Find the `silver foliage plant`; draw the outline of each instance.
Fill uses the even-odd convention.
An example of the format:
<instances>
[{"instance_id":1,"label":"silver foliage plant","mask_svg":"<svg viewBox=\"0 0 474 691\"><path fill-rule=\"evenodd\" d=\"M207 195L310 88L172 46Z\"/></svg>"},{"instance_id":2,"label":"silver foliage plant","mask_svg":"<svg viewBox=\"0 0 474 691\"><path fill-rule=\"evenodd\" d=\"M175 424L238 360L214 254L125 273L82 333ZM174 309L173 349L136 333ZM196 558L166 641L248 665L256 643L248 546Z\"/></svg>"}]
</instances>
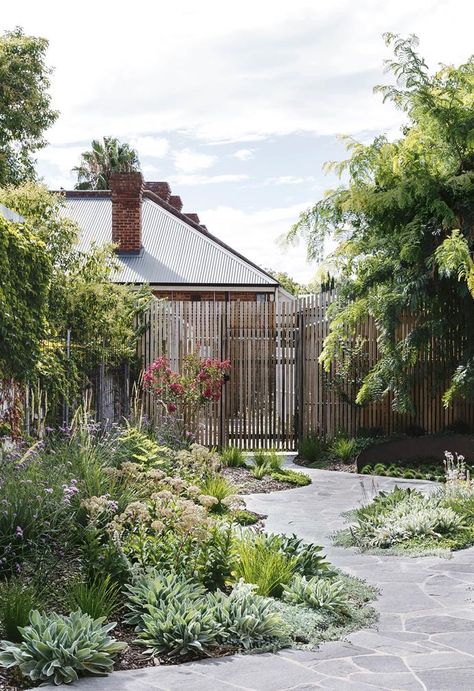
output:
<instances>
[{"instance_id":1,"label":"silver foliage plant","mask_svg":"<svg viewBox=\"0 0 474 691\"><path fill-rule=\"evenodd\" d=\"M113 671L114 657L127 647L126 643L120 642L108 635L115 626L115 622L104 625L104 618L94 619L79 610L66 617L55 613L43 614L34 609L30 614L30 624L19 629L23 639L21 643L13 643L5 640L0 643L0 666L5 668L18 667L21 673L33 681L52 682L57 685L76 681L81 673L106 675Z\"/></svg>"},{"instance_id":2,"label":"silver foliage plant","mask_svg":"<svg viewBox=\"0 0 474 691\"><path fill-rule=\"evenodd\" d=\"M284 586L283 598L287 603L298 605L306 605L314 609L318 609L336 613L342 613L346 612L350 604L344 583L339 580L333 580L326 578L313 577L309 579L302 575L296 574L288 586Z\"/></svg>"}]
</instances>

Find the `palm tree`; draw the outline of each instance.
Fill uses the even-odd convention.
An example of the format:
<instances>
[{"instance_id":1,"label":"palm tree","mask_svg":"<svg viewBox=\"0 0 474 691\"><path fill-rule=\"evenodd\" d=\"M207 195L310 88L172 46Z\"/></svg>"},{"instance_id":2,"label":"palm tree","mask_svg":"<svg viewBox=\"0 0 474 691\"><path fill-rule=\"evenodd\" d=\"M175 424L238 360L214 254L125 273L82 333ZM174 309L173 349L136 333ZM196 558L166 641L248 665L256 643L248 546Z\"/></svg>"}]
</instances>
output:
<instances>
[{"instance_id":1,"label":"palm tree","mask_svg":"<svg viewBox=\"0 0 474 691\"><path fill-rule=\"evenodd\" d=\"M91 144L91 150L84 152L81 156L81 164L73 168L77 175L76 189L88 189L101 190L110 189L109 181L112 173L117 172L131 172L140 170L140 165L137 152L126 143L121 143L117 138L104 136L102 142L94 139Z\"/></svg>"}]
</instances>

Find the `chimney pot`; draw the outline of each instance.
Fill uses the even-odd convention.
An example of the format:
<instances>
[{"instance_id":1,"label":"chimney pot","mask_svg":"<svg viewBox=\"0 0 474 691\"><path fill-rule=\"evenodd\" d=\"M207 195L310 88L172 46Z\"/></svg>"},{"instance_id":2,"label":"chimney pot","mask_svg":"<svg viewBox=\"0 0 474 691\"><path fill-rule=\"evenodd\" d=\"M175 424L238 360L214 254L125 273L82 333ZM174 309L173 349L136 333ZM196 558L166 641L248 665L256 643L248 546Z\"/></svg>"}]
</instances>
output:
<instances>
[{"instance_id":1,"label":"chimney pot","mask_svg":"<svg viewBox=\"0 0 474 691\"><path fill-rule=\"evenodd\" d=\"M169 198L168 203L177 210L181 212L183 205L181 198L179 195L171 195Z\"/></svg>"},{"instance_id":2,"label":"chimney pot","mask_svg":"<svg viewBox=\"0 0 474 691\"><path fill-rule=\"evenodd\" d=\"M162 181L151 181L145 183L145 187L150 191L168 203L171 195L171 189L169 183Z\"/></svg>"},{"instance_id":3,"label":"chimney pot","mask_svg":"<svg viewBox=\"0 0 474 691\"><path fill-rule=\"evenodd\" d=\"M138 254L141 249L141 215L142 197L144 184L142 174L138 172L130 172L128 173L113 173L110 178L112 205L112 242L117 245L117 253Z\"/></svg>"}]
</instances>

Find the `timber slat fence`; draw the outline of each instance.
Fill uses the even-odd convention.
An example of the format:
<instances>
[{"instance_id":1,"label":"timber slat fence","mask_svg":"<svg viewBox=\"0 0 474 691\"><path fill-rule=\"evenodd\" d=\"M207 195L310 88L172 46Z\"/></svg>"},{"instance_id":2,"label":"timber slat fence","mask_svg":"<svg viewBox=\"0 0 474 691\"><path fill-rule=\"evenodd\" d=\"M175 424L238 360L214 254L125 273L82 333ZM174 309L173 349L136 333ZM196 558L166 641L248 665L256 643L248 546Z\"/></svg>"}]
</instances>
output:
<instances>
[{"instance_id":1,"label":"timber slat fence","mask_svg":"<svg viewBox=\"0 0 474 691\"><path fill-rule=\"evenodd\" d=\"M154 301L146 316L147 329L139 349L144 368L160 355L167 355L173 369L179 369L184 355L193 352L203 357L230 359L232 368L221 402L207 405L200 421L198 441L208 446L225 446L230 444L247 449L263 448L296 449L298 438L314 433L330 436L341 430L353 436L361 428L382 428L386 434L405 430L410 425L420 425L428 433L443 431L448 424L460 419L472 424L474 420L474 408L471 403L460 402L447 409L442 405L443 380L439 373L445 369L444 362L435 355L436 347L429 348L420 367L412 373L416 415L412 417L393 412L391 397L384 397L363 407L353 404L354 385L347 381L335 387L334 378L325 374L318 361L329 326L327 308L336 298L333 290L289 302L228 302L212 301L190 302ZM359 326L359 336L363 341L359 365L366 371L377 359L377 336L373 321L366 321ZM144 395L144 411L151 417L159 415L150 396Z\"/></svg>"}]
</instances>

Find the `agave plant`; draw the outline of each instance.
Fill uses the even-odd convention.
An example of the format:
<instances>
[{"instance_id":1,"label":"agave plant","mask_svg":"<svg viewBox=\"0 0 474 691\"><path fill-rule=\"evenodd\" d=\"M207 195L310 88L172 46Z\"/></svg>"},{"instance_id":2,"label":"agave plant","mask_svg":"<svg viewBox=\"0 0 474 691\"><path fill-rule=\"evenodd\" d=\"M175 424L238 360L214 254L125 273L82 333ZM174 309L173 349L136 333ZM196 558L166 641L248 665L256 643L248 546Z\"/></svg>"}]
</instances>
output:
<instances>
[{"instance_id":1,"label":"agave plant","mask_svg":"<svg viewBox=\"0 0 474 691\"><path fill-rule=\"evenodd\" d=\"M109 636L109 632L115 627L115 623L104 625L104 618L94 619L78 610L69 616L63 616L56 613L42 614L34 609L30 614L30 625L20 628L23 641L17 644L4 640L0 644L0 666L8 668L17 667L22 674L34 681L54 682L54 684L71 683L77 680L80 674L89 674L105 675L113 671L114 657L128 646Z\"/></svg>"}]
</instances>

